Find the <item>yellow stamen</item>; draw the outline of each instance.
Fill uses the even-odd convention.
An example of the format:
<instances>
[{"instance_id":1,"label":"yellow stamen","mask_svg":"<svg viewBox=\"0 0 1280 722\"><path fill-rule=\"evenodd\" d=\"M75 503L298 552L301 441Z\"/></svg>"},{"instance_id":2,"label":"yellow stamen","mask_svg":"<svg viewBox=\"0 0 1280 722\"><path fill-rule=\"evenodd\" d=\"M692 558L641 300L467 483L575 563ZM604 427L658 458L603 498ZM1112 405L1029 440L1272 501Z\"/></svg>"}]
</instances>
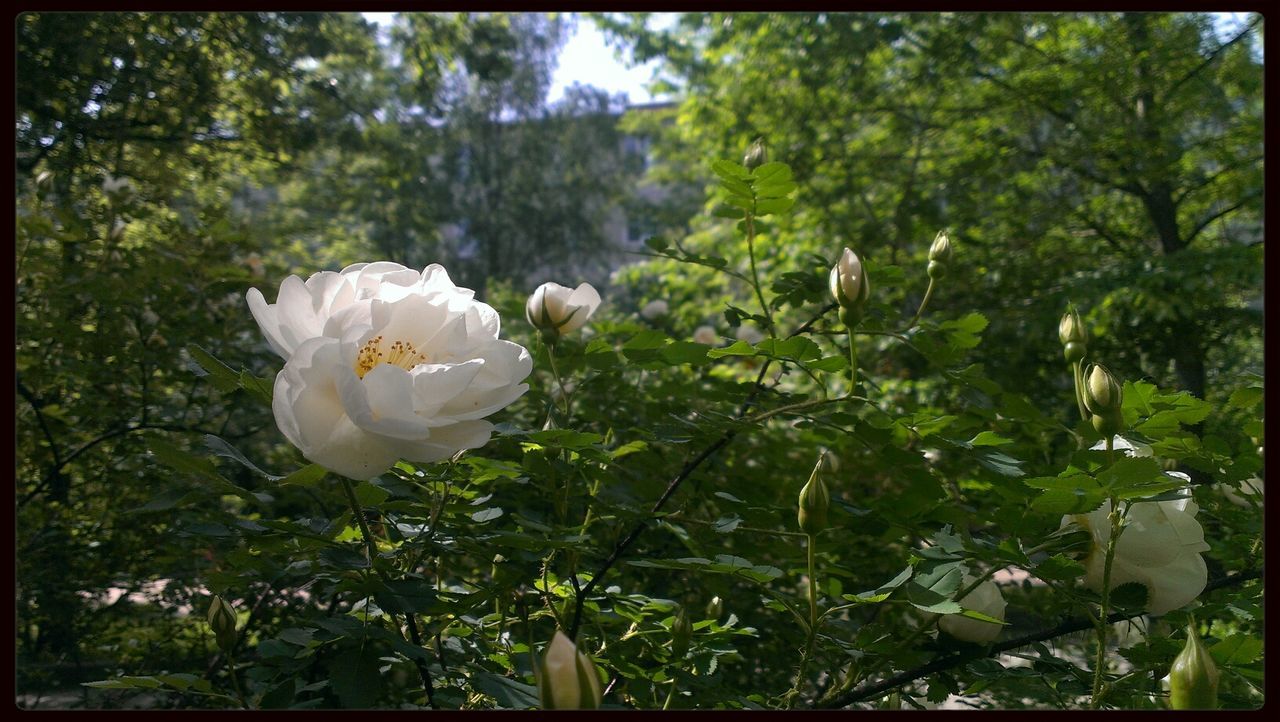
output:
<instances>
[{"instance_id":1,"label":"yellow stamen","mask_svg":"<svg viewBox=\"0 0 1280 722\"><path fill-rule=\"evenodd\" d=\"M371 370L380 364L387 363L409 370L422 363L428 362L426 354L417 350L413 343L399 340L395 341L388 347L383 344L384 337L380 335L368 340L358 353L355 368L358 377L362 378Z\"/></svg>"}]
</instances>

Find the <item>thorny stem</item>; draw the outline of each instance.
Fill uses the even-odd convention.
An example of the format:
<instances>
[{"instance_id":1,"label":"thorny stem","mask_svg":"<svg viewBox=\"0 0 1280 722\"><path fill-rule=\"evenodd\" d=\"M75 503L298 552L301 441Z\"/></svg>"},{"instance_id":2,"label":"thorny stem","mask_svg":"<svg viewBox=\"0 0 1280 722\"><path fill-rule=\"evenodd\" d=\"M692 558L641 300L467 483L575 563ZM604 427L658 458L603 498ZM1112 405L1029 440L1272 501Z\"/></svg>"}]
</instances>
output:
<instances>
[{"instance_id":1,"label":"thorny stem","mask_svg":"<svg viewBox=\"0 0 1280 722\"><path fill-rule=\"evenodd\" d=\"M370 566L385 584L388 580L384 572L376 566L377 551L375 542L359 503L350 480L343 476L339 476L353 514L357 521L367 550ZM433 709L438 709L434 699L434 689L429 669L421 660L415 659L415 664L419 672L428 705ZM418 647L423 647L415 618L412 612L406 612L405 615L411 643Z\"/></svg>"},{"instance_id":2,"label":"thorny stem","mask_svg":"<svg viewBox=\"0 0 1280 722\"><path fill-rule=\"evenodd\" d=\"M1090 706L1093 710L1100 708L1105 695L1104 682L1106 659L1106 646L1108 626L1106 621L1109 613L1111 578L1115 552L1122 529L1121 522L1124 516L1118 506L1118 500L1112 496L1109 501L1110 511L1108 518L1110 526L1110 532L1105 553L1100 609L1097 621L1097 646L1094 675ZM1114 436L1108 436L1104 441L1109 463L1114 463Z\"/></svg>"}]
</instances>

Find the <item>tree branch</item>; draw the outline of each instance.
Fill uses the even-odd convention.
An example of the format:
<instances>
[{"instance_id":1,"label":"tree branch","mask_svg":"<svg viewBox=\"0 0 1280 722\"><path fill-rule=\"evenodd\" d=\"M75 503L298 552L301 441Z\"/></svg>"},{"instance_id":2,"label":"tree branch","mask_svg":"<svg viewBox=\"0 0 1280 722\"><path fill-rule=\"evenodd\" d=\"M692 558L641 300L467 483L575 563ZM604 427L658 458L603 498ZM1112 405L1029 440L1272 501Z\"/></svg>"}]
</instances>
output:
<instances>
[{"instance_id":1,"label":"tree branch","mask_svg":"<svg viewBox=\"0 0 1280 722\"><path fill-rule=\"evenodd\" d=\"M917 679L976 660L992 656L1034 643L1093 628L1094 621L1086 617L1070 618L1051 628L1028 634L988 647L976 647L971 651L941 656L923 665L907 670L875 683L865 685L826 702L820 702L815 706L821 708L840 708L861 701L874 698ZM1248 581L1262 578L1264 569L1259 567L1210 581L1202 594L1225 588L1238 586ZM1114 612L1107 617L1107 623L1113 623L1142 616L1146 612Z\"/></svg>"}]
</instances>

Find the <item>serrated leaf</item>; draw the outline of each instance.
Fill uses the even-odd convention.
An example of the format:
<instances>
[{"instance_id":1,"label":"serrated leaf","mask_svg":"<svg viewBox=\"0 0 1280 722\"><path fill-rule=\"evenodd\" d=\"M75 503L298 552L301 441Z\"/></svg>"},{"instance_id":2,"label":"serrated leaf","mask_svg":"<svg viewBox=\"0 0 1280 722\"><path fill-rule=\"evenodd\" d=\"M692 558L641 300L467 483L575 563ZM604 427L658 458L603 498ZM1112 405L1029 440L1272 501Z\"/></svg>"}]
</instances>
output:
<instances>
[{"instance_id":1,"label":"serrated leaf","mask_svg":"<svg viewBox=\"0 0 1280 722\"><path fill-rule=\"evenodd\" d=\"M1226 666L1237 666L1250 664L1256 660L1263 651L1263 641L1246 634L1233 634L1209 648L1209 652L1217 663Z\"/></svg>"},{"instance_id":2,"label":"serrated leaf","mask_svg":"<svg viewBox=\"0 0 1280 722\"><path fill-rule=\"evenodd\" d=\"M754 356L757 352L753 346L743 341L737 341L728 347L711 349L707 353L708 357L714 359L729 356Z\"/></svg>"},{"instance_id":3,"label":"serrated leaf","mask_svg":"<svg viewBox=\"0 0 1280 722\"><path fill-rule=\"evenodd\" d=\"M188 344L187 350L192 359L206 374L205 378L220 391L225 392L233 391L240 387L240 377L238 373L197 344Z\"/></svg>"},{"instance_id":4,"label":"serrated leaf","mask_svg":"<svg viewBox=\"0 0 1280 722\"><path fill-rule=\"evenodd\" d=\"M471 516L472 520L478 523L483 523L500 517L504 514L504 510L499 507L492 507L473 513Z\"/></svg>"},{"instance_id":5,"label":"serrated leaf","mask_svg":"<svg viewBox=\"0 0 1280 722\"><path fill-rule=\"evenodd\" d=\"M1085 574L1085 567L1078 562L1067 557L1063 554L1057 554L1042 561L1036 565L1034 572L1038 577L1052 581L1061 581L1078 578Z\"/></svg>"},{"instance_id":6,"label":"serrated leaf","mask_svg":"<svg viewBox=\"0 0 1280 722\"><path fill-rule=\"evenodd\" d=\"M324 468L317 464L310 464L280 479L279 483L283 485L311 486L322 480L328 471Z\"/></svg>"},{"instance_id":7,"label":"serrated leaf","mask_svg":"<svg viewBox=\"0 0 1280 722\"><path fill-rule=\"evenodd\" d=\"M983 431L978 434L967 442L971 446L998 446L1013 443L1010 439L1001 436L991 431Z\"/></svg>"}]
</instances>

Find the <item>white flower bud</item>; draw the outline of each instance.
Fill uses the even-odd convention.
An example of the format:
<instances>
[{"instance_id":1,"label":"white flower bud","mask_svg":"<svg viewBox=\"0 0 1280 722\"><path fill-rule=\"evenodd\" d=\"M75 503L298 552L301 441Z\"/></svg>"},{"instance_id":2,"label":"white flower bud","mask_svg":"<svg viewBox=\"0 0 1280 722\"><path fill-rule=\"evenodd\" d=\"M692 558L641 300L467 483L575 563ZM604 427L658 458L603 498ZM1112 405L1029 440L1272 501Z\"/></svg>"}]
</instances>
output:
<instances>
[{"instance_id":1,"label":"white flower bud","mask_svg":"<svg viewBox=\"0 0 1280 722\"><path fill-rule=\"evenodd\" d=\"M551 332L558 336L570 333L582 327L601 304L599 293L589 284L584 282L575 289L571 289L552 282L547 282L538 287L526 302L526 315L531 325L545 332Z\"/></svg>"},{"instance_id":2,"label":"white flower bud","mask_svg":"<svg viewBox=\"0 0 1280 722\"><path fill-rule=\"evenodd\" d=\"M845 247L839 260L832 268L829 277L829 285L832 296L842 307L847 308L861 307L869 293L869 283L865 276L861 260L852 250Z\"/></svg>"}]
</instances>

